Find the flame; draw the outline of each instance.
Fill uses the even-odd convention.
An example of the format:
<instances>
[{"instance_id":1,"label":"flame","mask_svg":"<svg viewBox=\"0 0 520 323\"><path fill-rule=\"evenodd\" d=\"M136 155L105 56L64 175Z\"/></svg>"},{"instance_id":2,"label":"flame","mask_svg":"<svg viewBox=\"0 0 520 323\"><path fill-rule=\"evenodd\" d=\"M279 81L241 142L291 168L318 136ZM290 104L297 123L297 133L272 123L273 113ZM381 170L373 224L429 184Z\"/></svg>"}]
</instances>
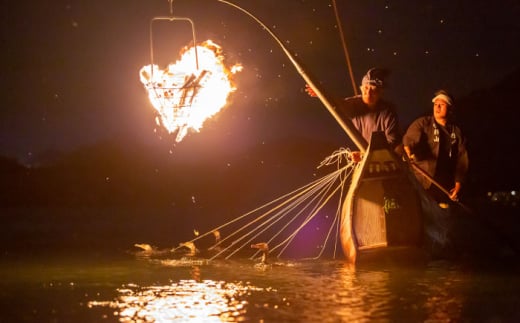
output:
<instances>
[{"instance_id":1,"label":"flame","mask_svg":"<svg viewBox=\"0 0 520 323\"><path fill-rule=\"evenodd\" d=\"M184 47L181 51L180 59L175 63L169 64L167 68L162 71L156 64L143 66L140 71L140 79L147 91L151 103L157 112L156 123L166 129L170 135L177 131L176 142L180 142L187 134L189 129L199 132L205 121L223 109L230 94L236 90L231 77L242 70L242 66L237 64L228 68L224 63L224 58L222 54L222 48L210 39L196 46ZM196 62L198 57L198 69Z\"/></svg>"}]
</instances>

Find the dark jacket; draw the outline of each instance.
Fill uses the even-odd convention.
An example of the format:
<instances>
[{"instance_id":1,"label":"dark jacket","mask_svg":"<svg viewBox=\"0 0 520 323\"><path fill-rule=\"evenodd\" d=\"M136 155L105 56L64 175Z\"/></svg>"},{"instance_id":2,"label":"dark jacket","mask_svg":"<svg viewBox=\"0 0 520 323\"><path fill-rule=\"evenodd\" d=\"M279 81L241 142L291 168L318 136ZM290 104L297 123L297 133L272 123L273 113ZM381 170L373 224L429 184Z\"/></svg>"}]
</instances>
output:
<instances>
[{"instance_id":1,"label":"dark jacket","mask_svg":"<svg viewBox=\"0 0 520 323\"><path fill-rule=\"evenodd\" d=\"M403 146L409 146L411 151L415 156L417 165L435 179L448 190L452 188L455 182L464 182L468 169L469 162L468 155L466 148L466 141L459 127L453 124L448 124L444 127L435 122L434 116L421 117L412 122L403 137ZM426 189L430 187L431 182L419 175L417 177L422 184Z\"/></svg>"}]
</instances>

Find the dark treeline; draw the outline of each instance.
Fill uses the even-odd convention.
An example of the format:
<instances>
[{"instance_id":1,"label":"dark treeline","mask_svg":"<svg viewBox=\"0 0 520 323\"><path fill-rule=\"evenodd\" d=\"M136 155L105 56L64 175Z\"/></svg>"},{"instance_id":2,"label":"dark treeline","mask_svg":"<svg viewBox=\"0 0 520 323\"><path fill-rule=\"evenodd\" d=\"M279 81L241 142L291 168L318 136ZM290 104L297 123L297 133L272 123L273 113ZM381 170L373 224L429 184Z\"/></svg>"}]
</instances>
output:
<instances>
[{"instance_id":1,"label":"dark treeline","mask_svg":"<svg viewBox=\"0 0 520 323\"><path fill-rule=\"evenodd\" d=\"M82 206L151 205L156 206L179 205L193 203L193 196L216 205L230 205L265 202L290 190L310 182L320 160L338 148L337 143L310 142L303 138L283 139L278 142L251 148L249 152L232 160L203 160L187 164L172 160L171 156L135 147L131 150L125 146L112 143L102 143L73 152L52 157L46 156L46 162L28 167L23 166L13 159L0 156L0 172L2 179L0 190L0 202L2 206ZM483 196L488 191L517 189L520 181L517 163L514 159L519 145L515 131L518 121L517 93L520 93L520 73L518 69L493 88L478 91L457 100L457 117L468 137L471 161L469 178L465 193L473 197Z\"/></svg>"},{"instance_id":2,"label":"dark treeline","mask_svg":"<svg viewBox=\"0 0 520 323\"><path fill-rule=\"evenodd\" d=\"M476 91L465 97L459 99L456 103L458 107L456 113L458 119L468 138L470 157L470 168L469 185L473 191L492 190L518 190L520 186L520 173L515 159L520 146L517 133L519 112L518 99L518 93L520 93L520 66L492 88Z\"/></svg>"},{"instance_id":3,"label":"dark treeline","mask_svg":"<svg viewBox=\"0 0 520 323\"><path fill-rule=\"evenodd\" d=\"M89 206L94 207L117 206L146 206L161 207L190 205L201 202L215 206L226 206L244 204L244 207L266 202L276 194L284 194L312 180L316 167L323 158L333 151L334 147L323 143L293 140L269 145L260 145L243 156L238 157L234 160L218 158L187 163L178 161L165 154L158 155L153 149L142 147L137 154L135 148L129 149L125 146L112 143L102 143L61 156L56 160L38 166L26 167L19 164L15 159L0 158L0 171L2 178L0 202L2 206L46 207L65 206Z\"/></svg>"}]
</instances>

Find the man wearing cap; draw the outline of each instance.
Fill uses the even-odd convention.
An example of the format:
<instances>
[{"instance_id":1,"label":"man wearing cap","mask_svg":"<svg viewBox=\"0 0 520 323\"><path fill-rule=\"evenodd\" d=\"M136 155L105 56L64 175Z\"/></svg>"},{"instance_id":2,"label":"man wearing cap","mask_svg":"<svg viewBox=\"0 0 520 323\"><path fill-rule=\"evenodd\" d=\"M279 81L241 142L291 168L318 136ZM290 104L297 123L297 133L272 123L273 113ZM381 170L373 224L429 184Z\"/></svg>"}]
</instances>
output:
<instances>
[{"instance_id":1,"label":"man wearing cap","mask_svg":"<svg viewBox=\"0 0 520 323\"><path fill-rule=\"evenodd\" d=\"M454 122L454 116L453 109L454 101L451 95L443 90L436 92L432 100L433 106L433 111L432 115L420 117L411 123L403 137L404 150L409 159L429 175L448 192L449 196L433 184L432 181L416 172L416 177L423 186L441 205L446 207L450 199L456 201L467 173L469 161L466 146L466 142L459 127Z\"/></svg>"},{"instance_id":2,"label":"man wearing cap","mask_svg":"<svg viewBox=\"0 0 520 323\"><path fill-rule=\"evenodd\" d=\"M355 127L369 144L373 132L380 131L384 132L387 140L392 149L396 149L401 143L401 130L395 107L392 103L383 99L383 91L386 86L386 79L389 73L386 69L378 68L371 68L363 77L360 88L361 95L346 98L336 103L336 111L340 117L350 119ZM308 85L305 90L311 96L317 96Z\"/></svg>"}]
</instances>

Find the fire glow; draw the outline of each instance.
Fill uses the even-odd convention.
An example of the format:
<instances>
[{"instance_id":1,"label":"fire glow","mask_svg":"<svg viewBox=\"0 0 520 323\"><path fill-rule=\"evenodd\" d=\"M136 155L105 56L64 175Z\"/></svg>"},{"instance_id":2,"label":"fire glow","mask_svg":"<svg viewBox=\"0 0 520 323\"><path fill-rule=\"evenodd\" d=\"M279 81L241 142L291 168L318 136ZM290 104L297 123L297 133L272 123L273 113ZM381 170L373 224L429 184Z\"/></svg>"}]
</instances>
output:
<instances>
[{"instance_id":1,"label":"fire glow","mask_svg":"<svg viewBox=\"0 0 520 323\"><path fill-rule=\"evenodd\" d=\"M181 51L180 59L175 63L169 64L167 68L163 70L156 65L148 65L141 68L140 73L140 79L148 92L148 96L152 105L157 112L156 123L167 130L169 134L177 132L175 141L180 142L187 134L190 129L199 132L206 120L219 112L226 106L229 95L236 90L232 80L233 75L242 70L242 65L236 64L228 68L224 63L224 58L221 47L210 40L208 40L196 46L186 47Z\"/></svg>"}]
</instances>

